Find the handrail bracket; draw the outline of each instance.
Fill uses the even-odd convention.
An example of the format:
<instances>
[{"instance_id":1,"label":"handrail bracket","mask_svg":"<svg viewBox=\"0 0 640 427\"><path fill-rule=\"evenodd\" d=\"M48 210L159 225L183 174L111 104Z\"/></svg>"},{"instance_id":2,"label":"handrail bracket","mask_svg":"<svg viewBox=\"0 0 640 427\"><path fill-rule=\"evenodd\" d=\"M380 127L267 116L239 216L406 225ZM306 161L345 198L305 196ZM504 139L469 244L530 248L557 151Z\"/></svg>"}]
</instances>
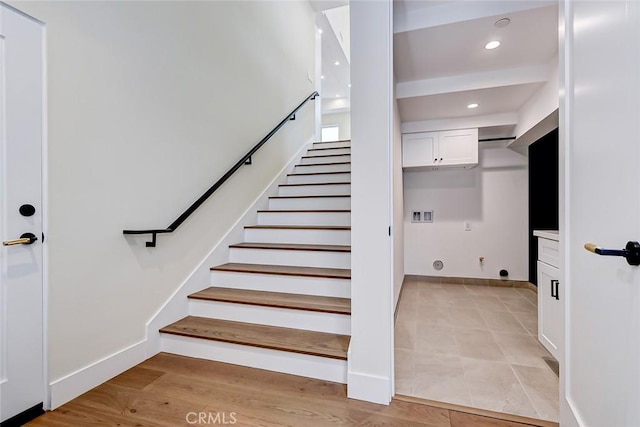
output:
<instances>
[{"instance_id":1,"label":"handrail bracket","mask_svg":"<svg viewBox=\"0 0 640 427\"><path fill-rule=\"evenodd\" d=\"M168 228L166 229L140 230L123 230L123 234L128 235L151 234L152 236L151 240L145 243L146 247L156 247L157 239L157 234L168 233L173 232L173 229Z\"/></svg>"},{"instance_id":2,"label":"handrail bracket","mask_svg":"<svg viewBox=\"0 0 640 427\"><path fill-rule=\"evenodd\" d=\"M145 244L146 247L156 247L157 239L157 233L155 232L152 233L152 239L151 241L147 241Z\"/></svg>"}]
</instances>

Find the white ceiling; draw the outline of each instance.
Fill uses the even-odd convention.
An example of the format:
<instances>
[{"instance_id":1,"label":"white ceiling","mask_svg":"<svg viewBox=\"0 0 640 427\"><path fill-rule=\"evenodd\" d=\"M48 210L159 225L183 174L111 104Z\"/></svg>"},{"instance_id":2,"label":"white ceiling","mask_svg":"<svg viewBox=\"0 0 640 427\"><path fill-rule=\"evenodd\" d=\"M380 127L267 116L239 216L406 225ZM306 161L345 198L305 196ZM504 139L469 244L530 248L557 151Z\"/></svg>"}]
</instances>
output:
<instances>
[{"instance_id":1,"label":"white ceiling","mask_svg":"<svg viewBox=\"0 0 640 427\"><path fill-rule=\"evenodd\" d=\"M320 93L323 100L323 113L342 112L349 110L350 102L350 91L349 87L350 79L350 67L349 60L345 53L345 49L338 40L337 34L343 33L347 33L346 37L349 37L348 30L348 11L346 16L346 21L347 28L333 28L325 14L322 11L317 14L316 24L322 31L322 74L325 78L321 80L321 86ZM316 2L316 7L332 5L338 2ZM340 10L344 11L344 7L340 6L337 8L333 8L326 11L330 13ZM340 65L334 65L337 60ZM342 22L345 19L342 15Z\"/></svg>"},{"instance_id":2,"label":"white ceiling","mask_svg":"<svg viewBox=\"0 0 640 427\"><path fill-rule=\"evenodd\" d=\"M402 82L444 76L465 74L483 71L489 71L547 63L552 60L557 51L557 10L554 6L509 14L510 24L504 28L497 28L493 24L503 16L492 16L487 18L399 33L394 36L394 59L396 82ZM492 50L485 50L483 45L492 40L499 40L502 44L499 48Z\"/></svg>"},{"instance_id":3,"label":"white ceiling","mask_svg":"<svg viewBox=\"0 0 640 427\"><path fill-rule=\"evenodd\" d=\"M558 11L556 2L543 0L533 1L524 0L498 1L470 0L428 1L394 0L394 65L397 95L402 122L417 122L478 116L487 117L494 114L516 113L529 98L546 82L557 59L558 46L557 33ZM485 50L483 45L492 40L500 40L501 46L493 50ZM513 123L503 127L491 129L491 133L499 136L500 130L513 133ZM493 25L500 18L510 18L510 24L502 29ZM477 109L466 109L469 103L479 103Z\"/></svg>"},{"instance_id":4,"label":"white ceiling","mask_svg":"<svg viewBox=\"0 0 640 427\"><path fill-rule=\"evenodd\" d=\"M558 44L557 35L558 9L555 0L446 0L442 1L416 0L394 0L394 63L397 95L402 123L435 120L468 119L476 116L484 119L507 113L516 113L529 98L546 82L557 59ZM348 111L350 107L350 71L349 62L326 16L321 12L346 5L346 0L332 1L310 0L311 5L317 12L317 26L322 29L322 71L321 92L324 113ZM512 135L514 122L501 126L495 126L483 133L499 137ZM483 48L489 40L499 40L503 44L498 48L490 51ZM511 21L507 27L499 28L494 25L497 19L508 17ZM469 103L479 103L478 109L467 109ZM339 60L340 66L333 65Z\"/></svg>"},{"instance_id":5,"label":"white ceiling","mask_svg":"<svg viewBox=\"0 0 640 427\"><path fill-rule=\"evenodd\" d=\"M399 101L400 114L403 122L408 122L449 118L456 117L465 117L477 115L496 114L518 110L524 100L528 99L541 87L543 83L531 83L527 84L516 85L476 90L456 92L426 96L407 98ZM467 105L473 103L480 104L476 109L468 109Z\"/></svg>"}]
</instances>

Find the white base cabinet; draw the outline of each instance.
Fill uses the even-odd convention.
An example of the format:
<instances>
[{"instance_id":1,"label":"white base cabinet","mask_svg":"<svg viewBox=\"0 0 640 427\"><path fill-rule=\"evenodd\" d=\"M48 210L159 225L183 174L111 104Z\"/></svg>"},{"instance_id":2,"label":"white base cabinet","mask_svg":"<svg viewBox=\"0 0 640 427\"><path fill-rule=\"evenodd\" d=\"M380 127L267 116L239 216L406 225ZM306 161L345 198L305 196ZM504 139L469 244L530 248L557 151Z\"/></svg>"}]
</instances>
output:
<instances>
[{"instance_id":1,"label":"white base cabinet","mask_svg":"<svg viewBox=\"0 0 640 427\"><path fill-rule=\"evenodd\" d=\"M562 350L564 307L564 290L560 281L559 263L560 257L558 235L557 231L534 231L533 235L538 237L537 285L538 295L538 338L542 345L559 361Z\"/></svg>"},{"instance_id":2,"label":"white base cabinet","mask_svg":"<svg viewBox=\"0 0 640 427\"><path fill-rule=\"evenodd\" d=\"M559 361L559 347L561 344L562 312L563 296L559 281L559 269L556 267L538 260L537 265L538 307L538 339L547 350Z\"/></svg>"}]
</instances>

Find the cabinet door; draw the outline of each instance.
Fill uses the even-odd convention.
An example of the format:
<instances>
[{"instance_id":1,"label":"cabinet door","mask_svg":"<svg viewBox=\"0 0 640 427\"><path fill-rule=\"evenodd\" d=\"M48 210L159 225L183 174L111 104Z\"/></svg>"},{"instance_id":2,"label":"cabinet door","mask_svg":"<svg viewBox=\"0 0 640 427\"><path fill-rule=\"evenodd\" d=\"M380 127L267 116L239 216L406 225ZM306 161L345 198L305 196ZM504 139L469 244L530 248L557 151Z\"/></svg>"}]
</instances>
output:
<instances>
[{"instance_id":1,"label":"cabinet door","mask_svg":"<svg viewBox=\"0 0 640 427\"><path fill-rule=\"evenodd\" d=\"M563 289L558 282L559 276L559 269L543 262L538 261L537 265L538 273L538 336L539 340L543 345L555 358L559 360L559 348L562 335L562 309Z\"/></svg>"},{"instance_id":2,"label":"cabinet door","mask_svg":"<svg viewBox=\"0 0 640 427\"><path fill-rule=\"evenodd\" d=\"M407 134L403 135L403 167L409 167L432 166L436 165L438 138L438 132L424 132L422 133Z\"/></svg>"},{"instance_id":3,"label":"cabinet door","mask_svg":"<svg viewBox=\"0 0 640 427\"><path fill-rule=\"evenodd\" d=\"M438 162L442 166L453 165L466 165L464 164L474 165L478 163L478 133L477 129L469 129L465 130L461 130L445 131L439 132L439 139Z\"/></svg>"}]
</instances>

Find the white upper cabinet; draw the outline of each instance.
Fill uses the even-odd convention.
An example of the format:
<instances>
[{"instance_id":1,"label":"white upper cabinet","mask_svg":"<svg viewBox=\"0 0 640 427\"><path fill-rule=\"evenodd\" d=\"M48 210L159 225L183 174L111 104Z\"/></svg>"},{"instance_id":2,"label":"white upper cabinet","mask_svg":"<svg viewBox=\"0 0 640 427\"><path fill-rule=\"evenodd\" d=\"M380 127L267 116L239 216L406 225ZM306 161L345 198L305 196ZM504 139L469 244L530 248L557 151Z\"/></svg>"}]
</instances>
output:
<instances>
[{"instance_id":1,"label":"white upper cabinet","mask_svg":"<svg viewBox=\"0 0 640 427\"><path fill-rule=\"evenodd\" d=\"M465 130L459 130L439 132L439 166L467 166L471 167L477 165L478 161L478 129L467 129Z\"/></svg>"},{"instance_id":2,"label":"white upper cabinet","mask_svg":"<svg viewBox=\"0 0 640 427\"><path fill-rule=\"evenodd\" d=\"M430 170L447 167L453 167L470 168L476 166L478 162L478 129L458 130L403 134L403 168L418 168Z\"/></svg>"},{"instance_id":3,"label":"white upper cabinet","mask_svg":"<svg viewBox=\"0 0 640 427\"><path fill-rule=\"evenodd\" d=\"M423 132L425 133L403 134L403 167L412 167L433 166L437 165L438 158L439 132Z\"/></svg>"}]
</instances>

